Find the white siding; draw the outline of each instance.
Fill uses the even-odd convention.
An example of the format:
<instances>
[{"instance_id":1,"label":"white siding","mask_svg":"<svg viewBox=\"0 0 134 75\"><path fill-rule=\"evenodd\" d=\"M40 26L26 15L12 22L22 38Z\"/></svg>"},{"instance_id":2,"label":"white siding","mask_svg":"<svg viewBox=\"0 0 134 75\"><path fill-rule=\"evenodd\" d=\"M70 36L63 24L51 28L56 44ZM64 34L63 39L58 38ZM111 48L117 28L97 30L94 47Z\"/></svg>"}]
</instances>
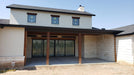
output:
<instances>
[{"instance_id":1,"label":"white siding","mask_svg":"<svg viewBox=\"0 0 134 75\"><path fill-rule=\"evenodd\" d=\"M61 27L74 28L83 28L87 29L92 28L92 17L90 16L74 15L68 14L55 13L47 12L37 11L23 10L15 9L11 9L10 22L10 24L17 24L28 25L43 26L57 27ZM37 13L36 22L37 23L28 23L27 20L27 14L28 12L35 13ZM59 24L55 25L57 24L51 24L51 15L60 15L59 22ZM78 26L73 26L72 23L72 17L80 17L80 25Z\"/></svg>"},{"instance_id":2,"label":"white siding","mask_svg":"<svg viewBox=\"0 0 134 75\"><path fill-rule=\"evenodd\" d=\"M5 27L2 29L0 29L0 57L9 56L7 57L13 56L11 57L16 56L14 57L19 56L23 56L24 50L24 28L10 27Z\"/></svg>"},{"instance_id":3,"label":"white siding","mask_svg":"<svg viewBox=\"0 0 134 75\"><path fill-rule=\"evenodd\" d=\"M117 62L123 63L122 62L133 64L134 61L132 60L134 59L133 56L133 36L129 35L131 36L121 36L116 38L117 48Z\"/></svg>"}]
</instances>

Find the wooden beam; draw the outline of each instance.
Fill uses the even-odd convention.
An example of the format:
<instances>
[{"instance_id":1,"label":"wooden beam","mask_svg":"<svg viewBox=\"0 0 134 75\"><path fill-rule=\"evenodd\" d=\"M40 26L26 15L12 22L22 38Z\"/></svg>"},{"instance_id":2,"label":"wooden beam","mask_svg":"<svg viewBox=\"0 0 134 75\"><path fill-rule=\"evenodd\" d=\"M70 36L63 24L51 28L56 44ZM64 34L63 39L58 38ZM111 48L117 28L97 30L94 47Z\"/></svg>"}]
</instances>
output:
<instances>
[{"instance_id":1,"label":"wooden beam","mask_svg":"<svg viewBox=\"0 0 134 75\"><path fill-rule=\"evenodd\" d=\"M76 36L78 34L70 33L63 33L51 32L51 35L67 35ZM28 31L28 35L38 35L38 34L42 35L46 35L48 33L46 32L38 32Z\"/></svg>"},{"instance_id":2,"label":"wooden beam","mask_svg":"<svg viewBox=\"0 0 134 75\"><path fill-rule=\"evenodd\" d=\"M49 38L52 40L75 40L75 38ZM32 37L32 39L41 39L46 40L48 38L46 37Z\"/></svg>"},{"instance_id":3,"label":"wooden beam","mask_svg":"<svg viewBox=\"0 0 134 75\"><path fill-rule=\"evenodd\" d=\"M114 50L115 58L115 62L117 62L117 57L116 46L116 36L114 36Z\"/></svg>"},{"instance_id":4,"label":"wooden beam","mask_svg":"<svg viewBox=\"0 0 134 75\"><path fill-rule=\"evenodd\" d=\"M46 59L46 65L49 65L49 50L50 46L49 48L50 44L50 32L47 32L47 46Z\"/></svg>"},{"instance_id":5,"label":"wooden beam","mask_svg":"<svg viewBox=\"0 0 134 75\"><path fill-rule=\"evenodd\" d=\"M82 34L80 32L78 35L78 52L79 60L79 64L83 63L82 62L81 54L82 42Z\"/></svg>"},{"instance_id":6,"label":"wooden beam","mask_svg":"<svg viewBox=\"0 0 134 75\"><path fill-rule=\"evenodd\" d=\"M26 56L27 44L27 30L25 30L24 43L24 55L25 57L24 61L24 65L26 65Z\"/></svg>"}]
</instances>

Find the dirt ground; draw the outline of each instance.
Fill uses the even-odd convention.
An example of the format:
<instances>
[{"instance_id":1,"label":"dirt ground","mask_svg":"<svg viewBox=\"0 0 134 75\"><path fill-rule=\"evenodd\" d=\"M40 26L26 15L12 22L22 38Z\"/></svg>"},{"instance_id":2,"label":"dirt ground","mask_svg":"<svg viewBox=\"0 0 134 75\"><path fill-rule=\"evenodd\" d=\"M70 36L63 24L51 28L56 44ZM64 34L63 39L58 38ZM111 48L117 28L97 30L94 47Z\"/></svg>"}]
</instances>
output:
<instances>
[{"instance_id":1,"label":"dirt ground","mask_svg":"<svg viewBox=\"0 0 134 75\"><path fill-rule=\"evenodd\" d=\"M134 66L126 65L122 65L115 63L107 63L103 64L90 64L74 65L59 65L53 66L55 65L49 66L39 66L28 68L26 68L22 70L17 70L13 72L11 71L12 72L1 73L0 75L134 75Z\"/></svg>"}]
</instances>

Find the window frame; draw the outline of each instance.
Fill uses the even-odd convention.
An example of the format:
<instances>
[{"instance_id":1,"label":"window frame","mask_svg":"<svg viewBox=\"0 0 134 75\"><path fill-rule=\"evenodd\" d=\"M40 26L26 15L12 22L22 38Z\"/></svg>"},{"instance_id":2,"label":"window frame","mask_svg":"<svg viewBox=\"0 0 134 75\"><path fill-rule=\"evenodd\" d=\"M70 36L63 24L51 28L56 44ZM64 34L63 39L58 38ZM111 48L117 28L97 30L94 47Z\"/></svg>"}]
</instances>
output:
<instances>
[{"instance_id":1,"label":"window frame","mask_svg":"<svg viewBox=\"0 0 134 75\"><path fill-rule=\"evenodd\" d=\"M36 17L37 13L27 13L27 22L30 23L36 23ZM35 17L35 22L30 22L29 19L29 15L34 15Z\"/></svg>"},{"instance_id":2,"label":"window frame","mask_svg":"<svg viewBox=\"0 0 134 75\"><path fill-rule=\"evenodd\" d=\"M80 17L72 17L72 24L74 26L79 26L80 24ZM73 21L74 19L78 19L78 24L77 25L73 23L75 22Z\"/></svg>"},{"instance_id":3,"label":"window frame","mask_svg":"<svg viewBox=\"0 0 134 75\"><path fill-rule=\"evenodd\" d=\"M59 20L60 16L58 15L51 15L51 24L57 24L58 25L59 24ZM58 23L53 23L53 17L59 18L58 19Z\"/></svg>"}]
</instances>

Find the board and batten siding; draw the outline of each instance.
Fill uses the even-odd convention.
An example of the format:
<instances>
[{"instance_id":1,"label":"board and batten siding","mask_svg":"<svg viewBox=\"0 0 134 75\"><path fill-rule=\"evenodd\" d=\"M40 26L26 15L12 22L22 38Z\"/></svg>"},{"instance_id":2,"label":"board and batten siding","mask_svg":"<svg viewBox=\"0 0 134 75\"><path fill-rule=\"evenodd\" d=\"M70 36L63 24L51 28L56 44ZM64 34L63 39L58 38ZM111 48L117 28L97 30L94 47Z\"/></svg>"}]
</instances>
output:
<instances>
[{"instance_id":1,"label":"board and batten siding","mask_svg":"<svg viewBox=\"0 0 134 75\"><path fill-rule=\"evenodd\" d=\"M126 36L120 36L116 37L116 43L117 47L116 45L117 55L117 62L121 63L125 63L132 64L134 63L133 50L133 36L132 35L128 35Z\"/></svg>"},{"instance_id":2,"label":"board and batten siding","mask_svg":"<svg viewBox=\"0 0 134 75\"><path fill-rule=\"evenodd\" d=\"M92 27L92 16L79 15L67 14L57 13L47 12L39 11L25 10L15 9L11 9L10 18L10 24L17 24L20 25L18 24L27 25L44 26L55 27L59 27L74 28L78 28L87 29L91 29ZM28 23L27 20L27 13L37 13L36 18L36 23ZM51 24L51 15L57 15L61 16L59 18L59 24ZM79 24L80 22L79 26L76 26L72 25L72 17L80 17Z\"/></svg>"}]
</instances>

